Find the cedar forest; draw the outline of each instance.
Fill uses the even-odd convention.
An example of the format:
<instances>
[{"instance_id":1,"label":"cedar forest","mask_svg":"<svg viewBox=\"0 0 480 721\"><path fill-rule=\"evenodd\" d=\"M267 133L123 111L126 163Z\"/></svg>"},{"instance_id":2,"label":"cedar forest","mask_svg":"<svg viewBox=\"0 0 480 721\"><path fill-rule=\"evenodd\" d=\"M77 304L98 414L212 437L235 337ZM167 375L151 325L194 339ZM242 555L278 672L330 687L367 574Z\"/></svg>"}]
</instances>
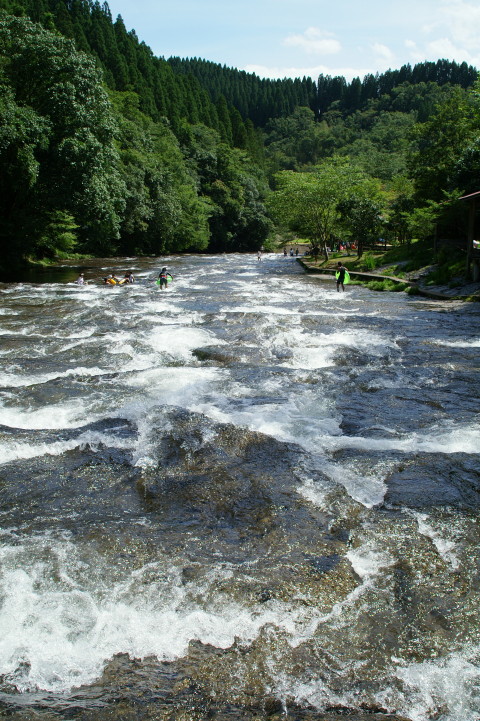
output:
<instances>
[{"instance_id":1,"label":"cedar forest","mask_svg":"<svg viewBox=\"0 0 480 721\"><path fill-rule=\"evenodd\" d=\"M434 225L439 223L453 235L463 232L458 197L480 189L480 87L474 67L445 60L423 63L347 81L341 77L270 80L200 59L158 58L133 30L127 30L120 15L114 21L108 5L90 0L0 0L0 157L2 269L30 260L90 255L155 255L186 252L241 252L273 247L273 242L296 235L325 246L339 236L362 243L382 236L395 244L432 237Z\"/></svg>"}]
</instances>

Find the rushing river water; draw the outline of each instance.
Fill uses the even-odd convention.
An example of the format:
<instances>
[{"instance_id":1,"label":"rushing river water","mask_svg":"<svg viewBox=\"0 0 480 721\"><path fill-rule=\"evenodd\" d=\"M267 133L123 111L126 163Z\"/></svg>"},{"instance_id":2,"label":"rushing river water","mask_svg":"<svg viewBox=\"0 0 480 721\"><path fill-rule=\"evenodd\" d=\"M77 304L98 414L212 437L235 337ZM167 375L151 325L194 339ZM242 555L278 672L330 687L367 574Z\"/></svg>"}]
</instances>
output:
<instances>
[{"instance_id":1,"label":"rushing river water","mask_svg":"<svg viewBox=\"0 0 480 721\"><path fill-rule=\"evenodd\" d=\"M479 398L480 310L478 304L432 302L398 293L374 293L356 285L336 294L333 280L307 276L295 260L274 255L232 255L94 263L85 269L88 286L74 285L75 269L65 268L47 282L0 284L1 384L0 413L0 715L15 719L260 719L403 718L411 720L472 721L480 718ZM103 274L133 269L137 283L126 287L107 287L98 282ZM164 292L153 282L165 261L175 278Z\"/></svg>"}]
</instances>

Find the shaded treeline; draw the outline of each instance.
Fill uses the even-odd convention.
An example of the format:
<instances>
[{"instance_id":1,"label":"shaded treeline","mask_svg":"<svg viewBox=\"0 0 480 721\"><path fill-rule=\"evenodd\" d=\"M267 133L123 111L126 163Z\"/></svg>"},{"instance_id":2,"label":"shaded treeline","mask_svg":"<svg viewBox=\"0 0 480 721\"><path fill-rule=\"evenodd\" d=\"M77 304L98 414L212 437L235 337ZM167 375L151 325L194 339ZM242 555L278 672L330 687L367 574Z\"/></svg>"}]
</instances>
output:
<instances>
[{"instance_id":1,"label":"shaded treeline","mask_svg":"<svg viewBox=\"0 0 480 721\"><path fill-rule=\"evenodd\" d=\"M476 69L464 62L460 64L445 60L419 63L412 67L408 64L397 70L389 70L381 74L368 74L361 80L358 76L349 82L342 76L320 75L315 83L311 78L293 79L286 78L277 80L261 79L255 75L196 58L186 59L172 57L167 61L179 73L191 75L200 80L202 86L208 88L211 98L215 101L222 96L239 110L243 118L249 118L257 126L263 127L273 118L290 115L297 106L309 107L320 120L328 110L337 109L347 114L367 108L369 102L389 95L396 88L404 84L434 83L438 85L454 84L467 88L474 84L477 74Z\"/></svg>"}]
</instances>

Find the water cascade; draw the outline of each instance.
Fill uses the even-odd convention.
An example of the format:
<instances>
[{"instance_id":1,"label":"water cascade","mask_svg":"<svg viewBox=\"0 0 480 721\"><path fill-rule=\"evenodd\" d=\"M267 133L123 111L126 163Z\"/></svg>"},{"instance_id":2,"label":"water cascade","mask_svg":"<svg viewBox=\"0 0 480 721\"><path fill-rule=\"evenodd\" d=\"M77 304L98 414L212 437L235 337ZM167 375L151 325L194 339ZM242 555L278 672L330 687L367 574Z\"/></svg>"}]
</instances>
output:
<instances>
[{"instance_id":1,"label":"water cascade","mask_svg":"<svg viewBox=\"0 0 480 721\"><path fill-rule=\"evenodd\" d=\"M0 439L0 715L13 719L215 719L225 721L256 719L371 719L473 721L480 719L479 523L480 481L479 373L480 311L476 304L434 302L397 293L375 293L354 284L337 294L333 280L306 276L294 259L265 254L168 258L94 261L85 269L88 285L60 281L0 284ZM107 272L132 270L137 282L125 287L106 287L99 280ZM164 291L154 284L160 266L167 264L175 280ZM67 266L62 272L73 280L75 271Z\"/></svg>"}]
</instances>

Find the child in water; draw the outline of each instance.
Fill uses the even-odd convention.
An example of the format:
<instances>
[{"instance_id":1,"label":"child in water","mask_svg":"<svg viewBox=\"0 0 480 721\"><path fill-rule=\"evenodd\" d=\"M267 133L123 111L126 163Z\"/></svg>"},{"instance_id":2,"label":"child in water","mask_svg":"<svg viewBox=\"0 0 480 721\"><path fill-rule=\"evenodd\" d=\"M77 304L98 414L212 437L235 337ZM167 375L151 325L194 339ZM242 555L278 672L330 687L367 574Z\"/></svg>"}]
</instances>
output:
<instances>
[{"instance_id":1,"label":"child in water","mask_svg":"<svg viewBox=\"0 0 480 721\"><path fill-rule=\"evenodd\" d=\"M345 290L344 286L345 276L346 271L347 273L347 268L339 261L337 265L336 272L336 282L337 292L339 292L341 286L343 292Z\"/></svg>"},{"instance_id":2,"label":"child in water","mask_svg":"<svg viewBox=\"0 0 480 721\"><path fill-rule=\"evenodd\" d=\"M159 280L160 289L166 288L168 283L168 278L172 279L173 281L173 276L168 272L166 267L163 267L158 276Z\"/></svg>"}]
</instances>

